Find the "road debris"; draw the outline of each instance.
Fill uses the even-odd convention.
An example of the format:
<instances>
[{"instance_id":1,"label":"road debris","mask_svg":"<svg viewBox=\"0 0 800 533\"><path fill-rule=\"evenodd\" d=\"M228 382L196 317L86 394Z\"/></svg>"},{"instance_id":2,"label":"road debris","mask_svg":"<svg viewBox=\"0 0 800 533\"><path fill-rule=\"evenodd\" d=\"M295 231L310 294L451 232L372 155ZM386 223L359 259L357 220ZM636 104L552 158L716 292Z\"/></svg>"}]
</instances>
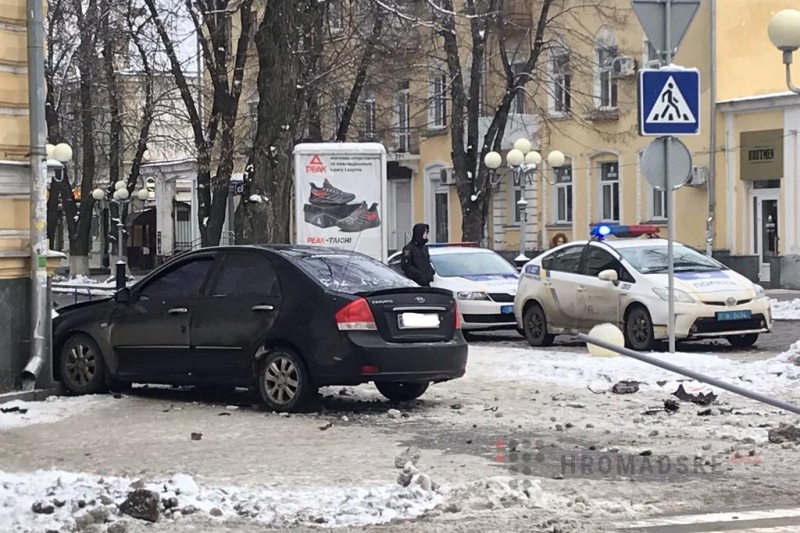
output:
<instances>
[{"instance_id":1,"label":"road debris","mask_svg":"<svg viewBox=\"0 0 800 533\"><path fill-rule=\"evenodd\" d=\"M624 380L619 382L612 386L611 392L617 394L631 394L639 392L640 382L636 381L630 381Z\"/></svg>"}]
</instances>

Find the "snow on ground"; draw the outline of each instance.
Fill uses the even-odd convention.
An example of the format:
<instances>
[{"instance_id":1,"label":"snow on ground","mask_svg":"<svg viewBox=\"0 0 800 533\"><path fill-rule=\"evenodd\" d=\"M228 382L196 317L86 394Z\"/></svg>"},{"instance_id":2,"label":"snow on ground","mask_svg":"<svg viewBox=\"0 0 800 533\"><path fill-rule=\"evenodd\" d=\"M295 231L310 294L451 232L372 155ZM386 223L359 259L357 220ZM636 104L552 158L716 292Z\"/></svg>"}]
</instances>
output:
<instances>
[{"instance_id":1,"label":"snow on ground","mask_svg":"<svg viewBox=\"0 0 800 533\"><path fill-rule=\"evenodd\" d=\"M172 501L166 517L199 513L216 520L244 516L265 524L284 526L303 523L331 527L367 525L384 523L397 518L412 518L420 515L443 501L443 495L416 483L404 488L398 484L344 488L310 489L289 489L274 487L253 488L210 486L199 486L190 475L178 474L169 479L143 484L134 479L121 477L105 477L55 470L39 471L30 473L12 473L0 471L0 524L12 526L12 531L29 532L73 526L83 515L98 514L97 508L108 509L109 519L131 520L117 511L128 495L134 488L143 488L159 494L161 503ZM32 511L38 501L40 507L53 506L49 514Z\"/></svg>"},{"instance_id":2,"label":"snow on ground","mask_svg":"<svg viewBox=\"0 0 800 533\"><path fill-rule=\"evenodd\" d=\"M38 401L28 402L17 400L0 404L0 431L31 425L53 423L65 418L80 414L105 404L109 401L110 396L96 395L98 396L62 397L51 396L45 401Z\"/></svg>"},{"instance_id":3,"label":"snow on ground","mask_svg":"<svg viewBox=\"0 0 800 533\"><path fill-rule=\"evenodd\" d=\"M800 298L794 298L796 299L782 301L780 300L770 299L770 302L772 310L773 320L800 320Z\"/></svg>"},{"instance_id":4,"label":"snow on ground","mask_svg":"<svg viewBox=\"0 0 800 533\"><path fill-rule=\"evenodd\" d=\"M588 352L580 353L560 351L556 348L543 349L481 346L471 348L467 374L480 375L482 379L490 379L496 381L531 381L575 388L590 387L594 390L607 390L620 380L632 380L642 382L641 390L656 390L679 386L678 380L684 382L690 379L641 361L622 356L610 358L592 357ZM764 393L796 390L800 372L800 368L794 361L800 358L800 340L784 353L770 359L758 361L737 361L711 354L693 353L649 353L651 357L699 372L730 383L744 385Z\"/></svg>"}]
</instances>

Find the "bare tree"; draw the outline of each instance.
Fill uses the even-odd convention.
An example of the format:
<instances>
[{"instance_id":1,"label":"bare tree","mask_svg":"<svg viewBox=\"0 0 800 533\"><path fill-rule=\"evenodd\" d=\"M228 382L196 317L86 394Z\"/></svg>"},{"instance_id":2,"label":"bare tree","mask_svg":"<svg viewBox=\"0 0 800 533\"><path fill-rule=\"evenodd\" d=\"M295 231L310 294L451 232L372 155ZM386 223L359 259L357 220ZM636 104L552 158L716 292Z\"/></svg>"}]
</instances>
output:
<instances>
[{"instance_id":1,"label":"bare tree","mask_svg":"<svg viewBox=\"0 0 800 533\"><path fill-rule=\"evenodd\" d=\"M225 218L230 181L234 165L235 129L243 80L255 14L252 10L253 0L201 0L193 3L189 0L185 0L184 7L196 29L206 68L210 74L212 94L207 126L204 131L203 120L175 49L175 45L165 23L163 6L158 6L156 0L145 0L169 59L173 77L187 110L192 128L197 159L198 221L203 246L215 245L219 243ZM231 18L238 13L240 31L232 64L230 62ZM213 180L211 175L212 159L218 136L220 136L218 164Z\"/></svg>"}]
</instances>

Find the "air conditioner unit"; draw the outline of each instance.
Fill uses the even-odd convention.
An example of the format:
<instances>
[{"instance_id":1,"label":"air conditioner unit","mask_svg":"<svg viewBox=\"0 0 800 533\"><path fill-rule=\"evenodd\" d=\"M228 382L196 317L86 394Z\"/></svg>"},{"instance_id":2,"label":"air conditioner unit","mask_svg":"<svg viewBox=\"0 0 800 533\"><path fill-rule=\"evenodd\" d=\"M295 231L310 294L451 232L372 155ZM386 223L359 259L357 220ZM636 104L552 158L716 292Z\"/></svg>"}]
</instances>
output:
<instances>
[{"instance_id":1,"label":"air conditioner unit","mask_svg":"<svg viewBox=\"0 0 800 533\"><path fill-rule=\"evenodd\" d=\"M689 181L688 181L687 185L694 187L701 187L706 185L708 180L708 168L703 166L693 166Z\"/></svg>"},{"instance_id":2,"label":"air conditioner unit","mask_svg":"<svg viewBox=\"0 0 800 533\"><path fill-rule=\"evenodd\" d=\"M614 76L618 78L632 76L636 74L637 67L635 58L626 56L614 58L612 65L612 71Z\"/></svg>"},{"instance_id":3,"label":"air conditioner unit","mask_svg":"<svg viewBox=\"0 0 800 533\"><path fill-rule=\"evenodd\" d=\"M454 185L455 183L454 171L453 167L446 167L441 170L440 175L440 180L443 185Z\"/></svg>"}]
</instances>

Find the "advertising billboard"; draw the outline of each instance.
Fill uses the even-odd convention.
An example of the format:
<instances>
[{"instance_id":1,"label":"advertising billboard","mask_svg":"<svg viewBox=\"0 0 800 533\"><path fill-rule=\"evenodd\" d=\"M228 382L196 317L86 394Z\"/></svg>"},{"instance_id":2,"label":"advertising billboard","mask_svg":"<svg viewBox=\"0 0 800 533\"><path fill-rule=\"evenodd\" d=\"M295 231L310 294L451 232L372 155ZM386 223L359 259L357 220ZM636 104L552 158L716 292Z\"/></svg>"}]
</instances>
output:
<instances>
[{"instance_id":1,"label":"advertising billboard","mask_svg":"<svg viewBox=\"0 0 800 533\"><path fill-rule=\"evenodd\" d=\"M386 150L381 143L307 143L297 145L294 150L296 235L296 244L341 248L363 253L384 262L387 257L387 230L385 225L386 199Z\"/></svg>"}]
</instances>

